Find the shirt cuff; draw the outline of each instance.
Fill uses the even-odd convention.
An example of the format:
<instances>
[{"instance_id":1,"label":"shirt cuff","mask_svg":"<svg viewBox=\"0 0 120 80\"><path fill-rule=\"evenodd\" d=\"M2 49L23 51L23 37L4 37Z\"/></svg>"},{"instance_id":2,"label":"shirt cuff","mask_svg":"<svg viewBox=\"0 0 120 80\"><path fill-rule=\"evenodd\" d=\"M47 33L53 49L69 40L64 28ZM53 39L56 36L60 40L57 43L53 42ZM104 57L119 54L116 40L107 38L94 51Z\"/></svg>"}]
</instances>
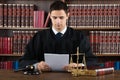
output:
<instances>
[{"instance_id":1,"label":"shirt cuff","mask_svg":"<svg viewBox=\"0 0 120 80\"><path fill-rule=\"evenodd\" d=\"M39 63L37 63L33 64L33 65L35 69L33 70L37 71L38 69L37 68L37 64Z\"/></svg>"}]
</instances>

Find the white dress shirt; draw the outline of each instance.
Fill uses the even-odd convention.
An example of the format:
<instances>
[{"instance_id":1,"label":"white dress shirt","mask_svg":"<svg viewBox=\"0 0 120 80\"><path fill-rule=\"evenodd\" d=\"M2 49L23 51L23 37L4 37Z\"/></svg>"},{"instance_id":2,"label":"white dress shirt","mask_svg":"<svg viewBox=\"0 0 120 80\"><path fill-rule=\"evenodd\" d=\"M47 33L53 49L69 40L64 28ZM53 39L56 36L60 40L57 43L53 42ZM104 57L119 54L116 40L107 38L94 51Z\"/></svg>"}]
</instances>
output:
<instances>
[{"instance_id":1,"label":"white dress shirt","mask_svg":"<svg viewBox=\"0 0 120 80\"><path fill-rule=\"evenodd\" d=\"M60 33L62 33L64 36L65 31L66 33L67 28L66 26ZM55 35L59 32L57 31L56 31L52 26L52 29Z\"/></svg>"}]
</instances>

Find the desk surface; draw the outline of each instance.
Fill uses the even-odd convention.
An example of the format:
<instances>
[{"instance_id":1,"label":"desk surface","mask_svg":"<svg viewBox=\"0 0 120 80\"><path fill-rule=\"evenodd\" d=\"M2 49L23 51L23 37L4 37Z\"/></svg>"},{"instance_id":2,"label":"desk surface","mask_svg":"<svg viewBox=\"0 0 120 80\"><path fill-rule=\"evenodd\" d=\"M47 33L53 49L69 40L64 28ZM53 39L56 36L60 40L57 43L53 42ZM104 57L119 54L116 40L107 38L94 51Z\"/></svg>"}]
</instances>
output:
<instances>
[{"instance_id":1,"label":"desk surface","mask_svg":"<svg viewBox=\"0 0 120 80\"><path fill-rule=\"evenodd\" d=\"M74 77L69 73L54 72L45 72L39 75L25 75L21 72L16 72L8 70L0 70L0 80L120 80L120 71L116 71L112 74L101 76L94 77L92 76L86 76Z\"/></svg>"}]
</instances>

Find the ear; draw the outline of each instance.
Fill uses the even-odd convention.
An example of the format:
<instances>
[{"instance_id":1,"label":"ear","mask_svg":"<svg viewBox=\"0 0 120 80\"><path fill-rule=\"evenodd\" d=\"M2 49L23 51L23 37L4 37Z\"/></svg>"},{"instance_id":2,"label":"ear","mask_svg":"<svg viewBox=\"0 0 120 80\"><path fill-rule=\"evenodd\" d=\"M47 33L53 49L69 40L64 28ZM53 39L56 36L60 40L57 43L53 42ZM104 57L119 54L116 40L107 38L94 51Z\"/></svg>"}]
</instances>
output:
<instances>
[{"instance_id":1,"label":"ear","mask_svg":"<svg viewBox=\"0 0 120 80\"><path fill-rule=\"evenodd\" d=\"M67 20L69 17L69 11L67 14Z\"/></svg>"},{"instance_id":2,"label":"ear","mask_svg":"<svg viewBox=\"0 0 120 80\"><path fill-rule=\"evenodd\" d=\"M69 18L70 13L68 12L67 14Z\"/></svg>"},{"instance_id":3,"label":"ear","mask_svg":"<svg viewBox=\"0 0 120 80\"><path fill-rule=\"evenodd\" d=\"M48 16L51 20L51 15L49 11Z\"/></svg>"}]
</instances>

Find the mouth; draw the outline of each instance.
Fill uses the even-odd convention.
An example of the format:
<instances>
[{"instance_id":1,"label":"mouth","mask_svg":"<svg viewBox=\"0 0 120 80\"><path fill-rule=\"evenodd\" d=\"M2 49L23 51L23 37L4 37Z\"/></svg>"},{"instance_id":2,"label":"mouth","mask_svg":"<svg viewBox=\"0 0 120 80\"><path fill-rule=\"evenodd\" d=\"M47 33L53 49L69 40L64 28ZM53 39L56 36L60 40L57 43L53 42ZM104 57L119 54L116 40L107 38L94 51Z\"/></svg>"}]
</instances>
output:
<instances>
[{"instance_id":1,"label":"mouth","mask_svg":"<svg viewBox=\"0 0 120 80\"><path fill-rule=\"evenodd\" d=\"M60 25L55 25L58 27L60 27Z\"/></svg>"}]
</instances>

